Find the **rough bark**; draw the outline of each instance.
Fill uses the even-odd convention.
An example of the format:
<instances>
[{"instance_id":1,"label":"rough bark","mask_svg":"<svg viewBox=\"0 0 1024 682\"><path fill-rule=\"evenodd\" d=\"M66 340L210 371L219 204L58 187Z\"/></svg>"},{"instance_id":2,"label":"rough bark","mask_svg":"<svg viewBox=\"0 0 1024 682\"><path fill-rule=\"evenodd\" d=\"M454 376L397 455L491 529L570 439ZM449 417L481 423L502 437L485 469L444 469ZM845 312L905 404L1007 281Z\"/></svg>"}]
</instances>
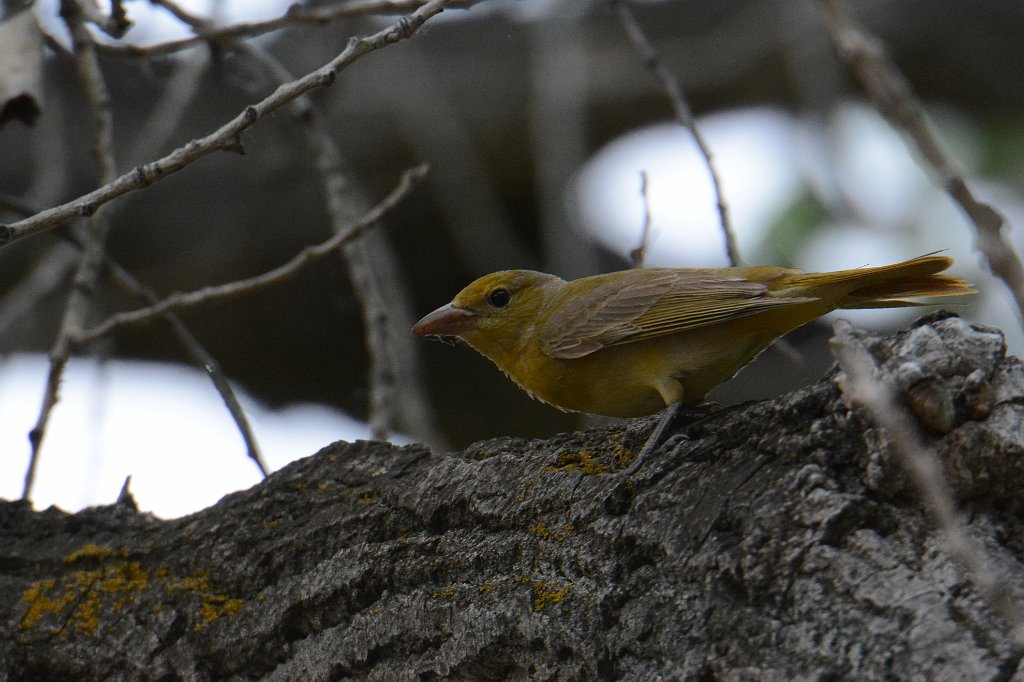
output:
<instances>
[{"instance_id":1,"label":"rough bark","mask_svg":"<svg viewBox=\"0 0 1024 682\"><path fill-rule=\"evenodd\" d=\"M337 443L284 468L259 485L186 518L162 522L122 504L70 514L54 509L35 513L22 503L0 503L0 679L370 679L374 680L699 679L1019 679L1021 654L943 547L943 539L917 503L886 440L859 411L849 409L830 374L814 385L773 400L726 409L690 426L629 477L620 468L641 445L650 419L534 442L502 437L451 455L375 442ZM969 517L968 528L1019 597L1024 586L1024 539L1018 492L1024 483L1024 365L1006 355L1001 333L938 314L889 339L869 338L871 351L887 373L911 362L954 407L947 433L928 435Z\"/></svg>"}]
</instances>

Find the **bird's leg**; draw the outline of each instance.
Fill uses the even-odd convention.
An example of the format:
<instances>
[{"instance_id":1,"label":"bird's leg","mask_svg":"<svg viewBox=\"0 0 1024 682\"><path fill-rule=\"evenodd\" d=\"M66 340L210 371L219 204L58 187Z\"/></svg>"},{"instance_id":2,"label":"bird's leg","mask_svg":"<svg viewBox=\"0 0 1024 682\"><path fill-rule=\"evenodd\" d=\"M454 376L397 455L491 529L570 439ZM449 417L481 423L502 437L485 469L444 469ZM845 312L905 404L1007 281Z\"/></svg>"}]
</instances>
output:
<instances>
[{"instance_id":1,"label":"bird's leg","mask_svg":"<svg viewBox=\"0 0 1024 682\"><path fill-rule=\"evenodd\" d=\"M686 406L682 401L676 401L670 405L663 411L660 419L638 455L625 471L627 475L633 474L643 463L662 443L663 437L666 431L680 415L686 415L692 417L706 417L710 411L708 408Z\"/></svg>"}]
</instances>

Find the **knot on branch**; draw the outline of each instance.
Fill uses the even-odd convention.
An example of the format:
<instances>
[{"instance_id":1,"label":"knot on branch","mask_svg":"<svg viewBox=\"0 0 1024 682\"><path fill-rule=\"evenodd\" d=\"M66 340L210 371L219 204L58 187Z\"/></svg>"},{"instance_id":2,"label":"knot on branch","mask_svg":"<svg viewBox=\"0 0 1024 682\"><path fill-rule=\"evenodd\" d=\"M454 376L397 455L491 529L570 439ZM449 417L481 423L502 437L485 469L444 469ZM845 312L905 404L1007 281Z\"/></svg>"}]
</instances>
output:
<instances>
[{"instance_id":1,"label":"knot on branch","mask_svg":"<svg viewBox=\"0 0 1024 682\"><path fill-rule=\"evenodd\" d=\"M957 499L963 502L981 498L998 505L1019 506L1017 498L1024 483L1024 449L1016 445L1017 405L1024 401L1024 365L1016 358L1006 357L1006 340L1000 330L973 323L942 311L922 319L911 329L888 340L861 330L837 326L835 344L856 345L872 366L870 384L892 393L895 409L906 409L921 430L922 444L933 451ZM894 436L872 425L863 432L868 452L865 481L874 492L893 497L903 496L911 485L892 442ZM849 391L849 378L842 372L836 379L857 404L858 391Z\"/></svg>"}]
</instances>

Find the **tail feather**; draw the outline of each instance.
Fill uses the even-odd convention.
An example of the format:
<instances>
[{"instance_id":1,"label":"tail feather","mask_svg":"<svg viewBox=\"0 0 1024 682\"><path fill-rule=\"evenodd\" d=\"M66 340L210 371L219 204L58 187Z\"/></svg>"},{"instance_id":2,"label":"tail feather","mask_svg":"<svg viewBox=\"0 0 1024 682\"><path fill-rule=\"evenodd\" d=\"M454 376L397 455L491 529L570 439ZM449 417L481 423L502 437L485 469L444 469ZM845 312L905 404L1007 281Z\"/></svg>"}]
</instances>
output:
<instances>
[{"instance_id":1,"label":"tail feather","mask_svg":"<svg viewBox=\"0 0 1024 682\"><path fill-rule=\"evenodd\" d=\"M957 296L977 293L971 282L951 276L939 274L953 264L953 258L928 254L911 260L880 267L864 268L825 273L809 273L788 278L787 286L796 288L811 287L820 290L824 286L838 294L837 308L884 308L918 306L927 304L904 300L908 298Z\"/></svg>"}]
</instances>

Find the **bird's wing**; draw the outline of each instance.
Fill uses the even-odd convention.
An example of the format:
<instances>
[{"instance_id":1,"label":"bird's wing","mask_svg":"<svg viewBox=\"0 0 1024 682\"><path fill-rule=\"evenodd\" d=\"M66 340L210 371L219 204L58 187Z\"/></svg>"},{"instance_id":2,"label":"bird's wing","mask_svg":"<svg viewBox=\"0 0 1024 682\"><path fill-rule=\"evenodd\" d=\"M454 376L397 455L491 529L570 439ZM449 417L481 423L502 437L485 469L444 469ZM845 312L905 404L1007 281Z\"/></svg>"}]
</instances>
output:
<instances>
[{"instance_id":1,"label":"bird's wing","mask_svg":"<svg viewBox=\"0 0 1024 682\"><path fill-rule=\"evenodd\" d=\"M578 358L605 347L647 339L723 322L776 308L814 300L801 297L770 297L765 283L749 280L740 270L666 269L647 269L621 273L565 301L547 321L543 329L544 351L552 357L563 359Z\"/></svg>"}]
</instances>

